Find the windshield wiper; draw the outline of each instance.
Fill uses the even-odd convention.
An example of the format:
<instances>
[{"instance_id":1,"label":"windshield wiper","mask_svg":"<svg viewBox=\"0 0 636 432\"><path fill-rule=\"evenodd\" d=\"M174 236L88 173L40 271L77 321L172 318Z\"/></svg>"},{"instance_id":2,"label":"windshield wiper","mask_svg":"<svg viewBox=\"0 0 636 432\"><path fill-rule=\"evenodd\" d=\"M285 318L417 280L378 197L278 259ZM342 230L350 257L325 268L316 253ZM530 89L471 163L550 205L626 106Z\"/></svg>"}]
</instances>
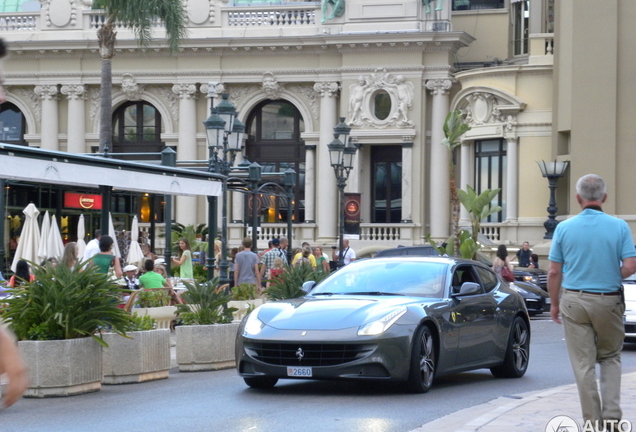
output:
<instances>
[{"instance_id":1,"label":"windshield wiper","mask_svg":"<svg viewBox=\"0 0 636 432\"><path fill-rule=\"evenodd\" d=\"M382 296L403 296L403 294L375 291L369 291L367 292L354 292L344 293L347 295L363 295Z\"/></svg>"},{"instance_id":2,"label":"windshield wiper","mask_svg":"<svg viewBox=\"0 0 636 432\"><path fill-rule=\"evenodd\" d=\"M330 295L328 296L337 294L339 293L327 292L320 292L318 293L311 293L312 296L321 296L326 295L324 296Z\"/></svg>"}]
</instances>

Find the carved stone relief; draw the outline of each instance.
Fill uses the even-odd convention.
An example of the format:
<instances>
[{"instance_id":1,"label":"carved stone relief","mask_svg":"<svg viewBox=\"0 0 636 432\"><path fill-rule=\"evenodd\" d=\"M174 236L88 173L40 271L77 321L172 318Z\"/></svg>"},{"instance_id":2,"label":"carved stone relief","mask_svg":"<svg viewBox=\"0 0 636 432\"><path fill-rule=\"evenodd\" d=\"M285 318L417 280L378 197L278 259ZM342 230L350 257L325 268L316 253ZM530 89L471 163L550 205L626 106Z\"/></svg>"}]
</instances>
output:
<instances>
[{"instance_id":1,"label":"carved stone relief","mask_svg":"<svg viewBox=\"0 0 636 432\"><path fill-rule=\"evenodd\" d=\"M496 124L501 126L503 135L513 133L517 124L517 114L526 106L518 102L506 100L505 98L485 91L477 91L469 94L464 97L457 106L465 118L465 120L471 127Z\"/></svg>"},{"instance_id":2,"label":"carved stone relief","mask_svg":"<svg viewBox=\"0 0 636 432\"><path fill-rule=\"evenodd\" d=\"M133 101L141 100L144 90L144 86L137 84L133 75L128 73L122 74L122 83L121 85L122 91L126 96L128 100Z\"/></svg>"},{"instance_id":3,"label":"carved stone relief","mask_svg":"<svg viewBox=\"0 0 636 432\"><path fill-rule=\"evenodd\" d=\"M359 76L357 83L350 85L350 93L348 117L348 124L352 126L382 128L390 126L405 128L414 127L414 122L409 119L409 112L412 108L414 97L414 87L412 83L406 80L404 76L387 73L385 69L377 69L375 73L365 76ZM390 105L385 118L377 118L376 113L377 97L386 98L388 94Z\"/></svg>"},{"instance_id":4,"label":"carved stone relief","mask_svg":"<svg viewBox=\"0 0 636 432\"><path fill-rule=\"evenodd\" d=\"M40 97L33 91L35 90L19 87L13 87L5 86L4 90L8 100L13 98L18 99L24 102L28 107L33 114L37 122L40 123L42 118L41 117L41 106Z\"/></svg>"},{"instance_id":5,"label":"carved stone relief","mask_svg":"<svg viewBox=\"0 0 636 432\"><path fill-rule=\"evenodd\" d=\"M84 85L63 85L60 90L61 93L66 96L68 100L86 100L86 90Z\"/></svg>"},{"instance_id":6,"label":"carved stone relief","mask_svg":"<svg viewBox=\"0 0 636 432\"><path fill-rule=\"evenodd\" d=\"M169 109L173 122L178 122L179 116L179 96L174 92L172 88L168 87L157 87L151 86L146 89L147 93L153 94L155 96L159 99L165 101L165 104Z\"/></svg>"},{"instance_id":7,"label":"carved stone relief","mask_svg":"<svg viewBox=\"0 0 636 432\"><path fill-rule=\"evenodd\" d=\"M284 90L284 85L280 84L276 79L272 72L266 72L263 74L262 89L263 91L269 99L275 100L280 99L281 92Z\"/></svg>"},{"instance_id":8,"label":"carved stone relief","mask_svg":"<svg viewBox=\"0 0 636 432\"><path fill-rule=\"evenodd\" d=\"M320 94L310 85L293 85L288 87L290 91L300 96L306 103L310 111L313 118L317 120L319 117L319 111L320 107L318 95Z\"/></svg>"}]
</instances>

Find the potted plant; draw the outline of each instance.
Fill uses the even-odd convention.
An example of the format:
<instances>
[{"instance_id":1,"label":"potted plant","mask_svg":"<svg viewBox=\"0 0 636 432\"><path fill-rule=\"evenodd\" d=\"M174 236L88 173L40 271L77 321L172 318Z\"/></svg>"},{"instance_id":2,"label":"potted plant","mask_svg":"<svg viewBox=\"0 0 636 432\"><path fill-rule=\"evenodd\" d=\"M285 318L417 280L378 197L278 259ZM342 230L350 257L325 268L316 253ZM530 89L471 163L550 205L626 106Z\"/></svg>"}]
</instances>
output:
<instances>
[{"instance_id":1,"label":"potted plant","mask_svg":"<svg viewBox=\"0 0 636 432\"><path fill-rule=\"evenodd\" d=\"M107 333L103 335L104 340L108 343L108 347L103 349L102 362L103 377L102 384L114 384L137 383L168 378L170 366L170 330L166 328L156 328L156 320L147 315L141 316L134 313L131 318L131 325L126 337L113 333Z\"/></svg>"},{"instance_id":2,"label":"potted plant","mask_svg":"<svg viewBox=\"0 0 636 432\"><path fill-rule=\"evenodd\" d=\"M80 265L73 269L60 265L54 267L33 265L35 281L18 289L10 290L11 297L7 299L2 315L19 340L18 345L29 371L30 386L24 394L29 397L66 396L96 391L101 388L102 372L102 347L107 345L100 332L107 331L123 336L130 326L130 315L118 306L122 290L108 280L107 275L99 273L96 267L88 266L83 270Z\"/></svg>"},{"instance_id":3,"label":"potted plant","mask_svg":"<svg viewBox=\"0 0 636 432\"><path fill-rule=\"evenodd\" d=\"M178 305L177 313L183 324L176 327L176 353L178 366L180 371L199 371L214 370L235 367L235 337L240 323L232 321L232 315L237 309L226 306L232 297L225 293L223 287L219 287L218 278L202 283L187 284L188 290L183 293L182 297L186 304Z\"/></svg>"},{"instance_id":4,"label":"potted plant","mask_svg":"<svg viewBox=\"0 0 636 432\"><path fill-rule=\"evenodd\" d=\"M131 294L132 299L130 299L125 309L135 313L141 317L148 316L156 320L156 328L163 329L170 329L172 321L176 320L176 306L170 305L171 298L166 289L162 288L155 288L151 289L141 289Z\"/></svg>"},{"instance_id":5,"label":"potted plant","mask_svg":"<svg viewBox=\"0 0 636 432\"><path fill-rule=\"evenodd\" d=\"M263 291L269 300L280 300L300 297L306 294L301 288L304 282L309 281L319 282L326 278L329 274L321 269L315 269L308 265L301 265L286 268L279 277L271 281L270 287Z\"/></svg>"},{"instance_id":6,"label":"potted plant","mask_svg":"<svg viewBox=\"0 0 636 432\"><path fill-rule=\"evenodd\" d=\"M234 314L234 319L240 321L255 308L263 303L263 299L256 298L258 294L255 284L243 283L236 286L231 289L232 301L228 302L228 306L238 309Z\"/></svg>"}]
</instances>

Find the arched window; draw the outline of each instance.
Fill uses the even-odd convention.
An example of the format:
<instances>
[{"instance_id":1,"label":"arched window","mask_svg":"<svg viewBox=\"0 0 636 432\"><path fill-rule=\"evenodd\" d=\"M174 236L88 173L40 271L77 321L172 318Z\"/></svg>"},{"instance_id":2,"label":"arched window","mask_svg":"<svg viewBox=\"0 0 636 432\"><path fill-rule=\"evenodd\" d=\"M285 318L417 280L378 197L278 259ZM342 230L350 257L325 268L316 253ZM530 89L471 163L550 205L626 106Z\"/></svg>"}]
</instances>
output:
<instances>
[{"instance_id":1,"label":"arched window","mask_svg":"<svg viewBox=\"0 0 636 432\"><path fill-rule=\"evenodd\" d=\"M133 101L122 104L116 111L113 116L113 147L112 152L121 153L125 153L150 152L157 153L162 151L164 147L161 141L161 116L159 112L152 104L142 101ZM140 155L139 157L128 157L125 159L149 159Z\"/></svg>"},{"instance_id":2,"label":"arched window","mask_svg":"<svg viewBox=\"0 0 636 432\"><path fill-rule=\"evenodd\" d=\"M24 136L26 129L26 121L24 115L17 106L8 102L4 102L0 107L0 142L12 144L23 145L27 144L24 140Z\"/></svg>"},{"instance_id":3,"label":"arched window","mask_svg":"<svg viewBox=\"0 0 636 432\"><path fill-rule=\"evenodd\" d=\"M246 148L246 156L249 161L256 162L263 166L263 175L273 172L283 172L290 167L296 172L296 178L292 214L295 223L304 222L304 200L305 148L300 136L304 129L304 122L297 108L289 102L284 100L272 101L268 100L261 103L251 112L246 123L248 136ZM262 221L271 223L287 221L287 209L286 199L273 197L268 200L265 196L262 202L261 213ZM268 180L276 181L276 178Z\"/></svg>"}]
</instances>

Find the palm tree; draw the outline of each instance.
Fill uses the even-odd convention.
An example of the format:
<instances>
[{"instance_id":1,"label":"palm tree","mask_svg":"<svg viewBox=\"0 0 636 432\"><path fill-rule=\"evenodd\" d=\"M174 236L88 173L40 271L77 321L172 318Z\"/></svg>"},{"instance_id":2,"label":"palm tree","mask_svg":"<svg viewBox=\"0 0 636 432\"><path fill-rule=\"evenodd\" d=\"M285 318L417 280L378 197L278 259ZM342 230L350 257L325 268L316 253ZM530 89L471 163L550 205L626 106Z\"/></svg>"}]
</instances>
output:
<instances>
[{"instance_id":1,"label":"palm tree","mask_svg":"<svg viewBox=\"0 0 636 432\"><path fill-rule=\"evenodd\" d=\"M460 248L459 223L460 205L455 178L456 154L456 148L461 144L460 137L472 128L464 122L462 114L459 110L453 110L447 116L443 128L445 136L441 143L449 149L450 153L450 162L449 179L451 199L452 215L452 233L454 241L454 248L455 254L459 254Z\"/></svg>"},{"instance_id":2,"label":"palm tree","mask_svg":"<svg viewBox=\"0 0 636 432\"><path fill-rule=\"evenodd\" d=\"M181 0L100 0L95 2L95 7L104 10L105 19L102 27L97 32L100 55L102 59L100 99L100 153L106 147L111 148L112 132L112 120L111 116L112 98L112 67L111 63L117 34L114 30L116 23L132 29L140 46L147 46L152 38L151 36L153 23L158 19L163 22L166 33L166 38L170 49L173 53L178 49L180 40L187 36L187 13Z\"/></svg>"}]
</instances>

